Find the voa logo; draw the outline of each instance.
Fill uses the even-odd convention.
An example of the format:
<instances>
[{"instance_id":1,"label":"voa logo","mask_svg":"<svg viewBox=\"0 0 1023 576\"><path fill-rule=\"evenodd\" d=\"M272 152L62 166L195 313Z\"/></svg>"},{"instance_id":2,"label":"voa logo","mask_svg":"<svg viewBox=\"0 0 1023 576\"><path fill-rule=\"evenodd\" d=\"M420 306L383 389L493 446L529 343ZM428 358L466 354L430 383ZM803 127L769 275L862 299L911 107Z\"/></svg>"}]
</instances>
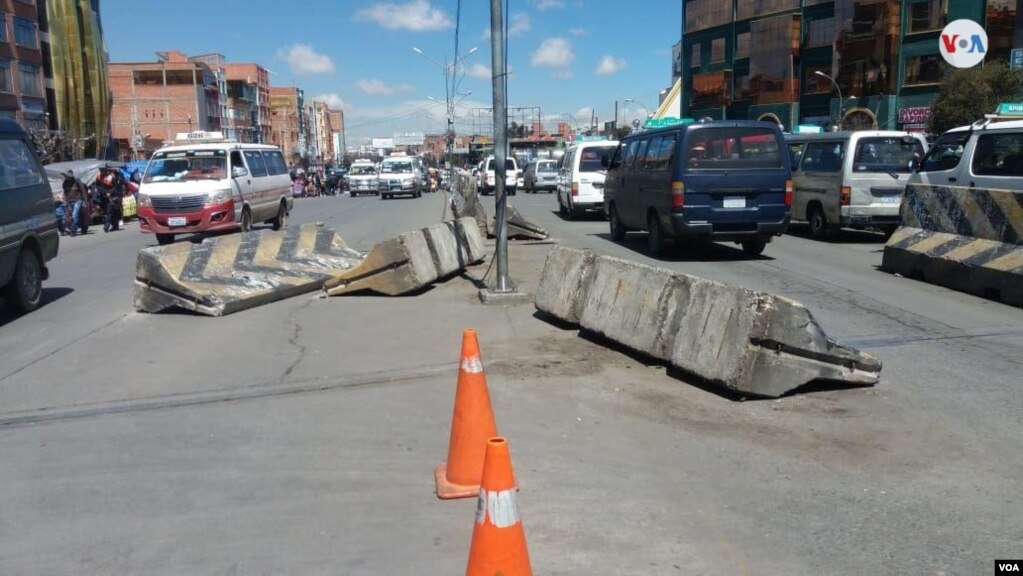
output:
<instances>
[{"instance_id":1,"label":"voa logo","mask_svg":"<svg viewBox=\"0 0 1023 576\"><path fill-rule=\"evenodd\" d=\"M939 39L939 50L945 61L957 68L970 68L982 62L987 53L988 39L985 30L976 22L966 19L959 19L948 24L943 30Z\"/></svg>"}]
</instances>

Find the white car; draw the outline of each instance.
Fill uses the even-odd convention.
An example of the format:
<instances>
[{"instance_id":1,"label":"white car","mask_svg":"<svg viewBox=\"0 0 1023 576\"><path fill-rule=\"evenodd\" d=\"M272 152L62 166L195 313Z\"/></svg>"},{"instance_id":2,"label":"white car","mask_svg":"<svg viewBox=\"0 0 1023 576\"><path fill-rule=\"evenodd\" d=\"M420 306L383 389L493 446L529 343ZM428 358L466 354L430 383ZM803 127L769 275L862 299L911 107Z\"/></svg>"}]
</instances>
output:
<instances>
[{"instance_id":1,"label":"white car","mask_svg":"<svg viewBox=\"0 0 1023 576\"><path fill-rule=\"evenodd\" d=\"M608 163L618 146L618 141L598 141L581 143L570 146L564 155L558 180L557 197L560 214L570 219L577 217L587 210L603 210L604 198L604 187Z\"/></svg>"},{"instance_id":2,"label":"white car","mask_svg":"<svg viewBox=\"0 0 1023 576\"><path fill-rule=\"evenodd\" d=\"M490 155L483 163L480 173L480 192L484 195L495 193L496 182L494 157ZM519 175L518 166L516 160L512 157L507 157L505 168L506 172L505 181L505 187L507 195L515 195L517 190Z\"/></svg>"}]
</instances>

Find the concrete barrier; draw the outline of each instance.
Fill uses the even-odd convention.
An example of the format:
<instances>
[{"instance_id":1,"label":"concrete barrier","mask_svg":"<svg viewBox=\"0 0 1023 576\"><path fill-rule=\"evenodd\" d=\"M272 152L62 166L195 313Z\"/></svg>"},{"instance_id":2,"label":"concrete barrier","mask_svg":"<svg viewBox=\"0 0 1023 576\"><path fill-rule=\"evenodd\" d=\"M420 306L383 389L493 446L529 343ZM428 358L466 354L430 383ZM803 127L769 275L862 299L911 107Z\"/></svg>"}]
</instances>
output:
<instances>
[{"instance_id":1,"label":"concrete barrier","mask_svg":"<svg viewBox=\"0 0 1023 576\"><path fill-rule=\"evenodd\" d=\"M664 361L705 380L742 394L777 397L819 378L861 385L877 383L882 364L876 358L830 340L807 309L797 302L775 295L746 289L607 256L596 256L583 251L558 247L548 253L535 303L539 310L659 360Z\"/></svg>"},{"instance_id":2,"label":"concrete barrier","mask_svg":"<svg viewBox=\"0 0 1023 576\"><path fill-rule=\"evenodd\" d=\"M440 278L446 277L459 271L468 265L482 261L485 255L482 237L474 220L470 218L461 218L453 222L446 222L415 231L409 232L375 246L358 265L335 275L324 283L324 291L333 296L366 291L389 295L403 295L420 290Z\"/></svg>"},{"instance_id":3,"label":"concrete barrier","mask_svg":"<svg viewBox=\"0 0 1023 576\"><path fill-rule=\"evenodd\" d=\"M509 202L506 207L507 237L511 239L530 240L543 240L549 238L549 233L542 227L526 218ZM496 231L496 217L492 228Z\"/></svg>"},{"instance_id":4,"label":"concrete barrier","mask_svg":"<svg viewBox=\"0 0 1023 576\"><path fill-rule=\"evenodd\" d=\"M962 187L915 185L907 186L901 210L902 224L885 245L881 269L905 276L1003 302L1023 308L1023 192Z\"/></svg>"},{"instance_id":5,"label":"concrete barrier","mask_svg":"<svg viewBox=\"0 0 1023 576\"><path fill-rule=\"evenodd\" d=\"M365 256L349 248L333 230L308 224L278 232L258 231L207 238L200 244L184 242L161 247L146 248L138 252L134 304L139 311L158 312L172 307L214 316L224 315L277 300L320 289L325 281L340 271L354 268Z\"/></svg>"}]
</instances>

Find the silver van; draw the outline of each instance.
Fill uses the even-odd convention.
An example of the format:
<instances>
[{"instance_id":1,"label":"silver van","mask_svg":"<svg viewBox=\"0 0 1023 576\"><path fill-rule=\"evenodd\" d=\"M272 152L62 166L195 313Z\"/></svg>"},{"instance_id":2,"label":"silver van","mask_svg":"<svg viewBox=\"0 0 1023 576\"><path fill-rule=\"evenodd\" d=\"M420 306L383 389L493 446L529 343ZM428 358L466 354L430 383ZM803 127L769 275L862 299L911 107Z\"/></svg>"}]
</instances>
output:
<instances>
[{"instance_id":1,"label":"silver van","mask_svg":"<svg viewBox=\"0 0 1023 576\"><path fill-rule=\"evenodd\" d=\"M871 228L891 234L900 223L899 209L904 190L914 165L927 152L927 143L922 135L898 131L858 131L791 135L786 136L792 168L793 190L792 216L794 221L807 221L813 238L823 238L842 227Z\"/></svg>"},{"instance_id":2,"label":"silver van","mask_svg":"<svg viewBox=\"0 0 1023 576\"><path fill-rule=\"evenodd\" d=\"M0 119L0 286L7 305L22 312L29 312L39 307L42 297L42 281L48 278L46 263L57 256L59 241L58 227L54 210L55 200L48 180L25 131L14 121Z\"/></svg>"},{"instance_id":3,"label":"silver van","mask_svg":"<svg viewBox=\"0 0 1023 576\"><path fill-rule=\"evenodd\" d=\"M922 162L917 172L908 179L910 184L988 189L1012 190L1020 193L1020 209L1018 213L1023 212L1023 120L995 121L981 120L974 124L953 129L941 135Z\"/></svg>"}]
</instances>

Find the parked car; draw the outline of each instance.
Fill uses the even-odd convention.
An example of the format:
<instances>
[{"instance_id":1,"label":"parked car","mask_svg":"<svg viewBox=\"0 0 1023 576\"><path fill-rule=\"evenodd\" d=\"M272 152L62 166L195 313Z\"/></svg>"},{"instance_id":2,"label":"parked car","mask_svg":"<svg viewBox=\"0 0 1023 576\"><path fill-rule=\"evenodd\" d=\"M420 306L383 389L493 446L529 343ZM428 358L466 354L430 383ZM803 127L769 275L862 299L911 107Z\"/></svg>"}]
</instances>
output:
<instances>
[{"instance_id":1,"label":"parked car","mask_svg":"<svg viewBox=\"0 0 1023 576\"><path fill-rule=\"evenodd\" d=\"M812 237L822 238L845 226L862 229L872 228L890 235L900 224L899 208L914 160L918 162L928 149L923 135L897 131L858 131L791 135L786 137L792 166L793 191L792 220L808 221Z\"/></svg>"},{"instance_id":2,"label":"parked car","mask_svg":"<svg viewBox=\"0 0 1023 576\"><path fill-rule=\"evenodd\" d=\"M623 139L609 164L605 193L605 210L609 217L611 237L621 242L630 230L647 231L648 250L655 254L663 252L666 239L705 239L740 243L747 254L759 255L773 236L783 234L789 225L792 188L790 165L780 127L776 123L726 120L701 122L640 132Z\"/></svg>"},{"instance_id":3,"label":"parked car","mask_svg":"<svg viewBox=\"0 0 1023 576\"><path fill-rule=\"evenodd\" d=\"M573 144L566 151L562 161L556 189L560 214L571 220L587 211L603 211L605 177L610 158L618 147L618 141L598 141Z\"/></svg>"},{"instance_id":4,"label":"parked car","mask_svg":"<svg viewBox=\"0 0 1023 576\"><path fill-rule=\"evenodd\" d=\"M1019 192L1019 204L1023 205L1023 120L995 121L980 120L973 125L955 128L941 135L919 164L917 172L910 175L907 183L918 185L1010 190ZM1006 211L1006 215L1013 211L1018 215L1020 210L1013 208ZM1021 222L1017 216L1015 220L1018 230Z\"/></svg>"},{"instance_id":5,"label":"parked car","mask_svg":"<svg viewBox=\"0 0 1023 576\"><path fill-rule=\"evenodd\" d=\"M532 162L526 167L523 178L523 186L526 193L535 193L541 190L545 190L549 192L553 192L557 190L558 167L558 162L555 160L538 160Z\"/></svg>"},{"instance_id":6,"label":"parked car","mask_svg":"<svg viewBox=\"0 0 1023 576\"><path fill-rule=\"evenodd\" d=\"M42 299L42 282L50 276L46 264L56 256L59 248L59 232L54 210L55 198L41 163L27 134L16 122L0 119L0 287L7 306L22 312L29 312L39 307Z\"/></svg>"}]
</instances>

